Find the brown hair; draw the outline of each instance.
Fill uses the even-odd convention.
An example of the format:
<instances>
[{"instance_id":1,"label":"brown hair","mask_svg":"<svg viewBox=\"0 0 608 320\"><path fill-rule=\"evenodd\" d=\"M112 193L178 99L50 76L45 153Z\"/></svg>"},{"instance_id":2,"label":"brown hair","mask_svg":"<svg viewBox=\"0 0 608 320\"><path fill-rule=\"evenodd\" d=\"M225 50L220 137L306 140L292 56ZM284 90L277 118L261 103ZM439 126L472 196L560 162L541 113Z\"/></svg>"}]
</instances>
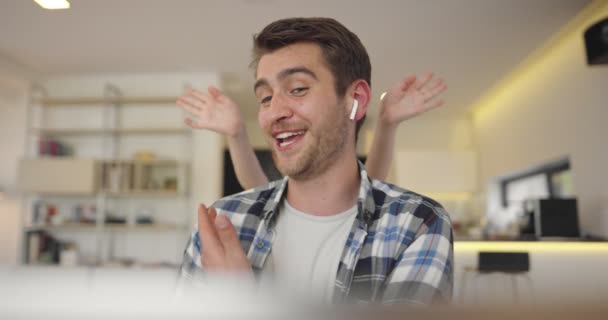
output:
<instances>
[{"instance_id":1,"label":"brown hair","mask_svg":"<svg viewBox=\"0 0 608 320\"><path fill-rule=\"evenodd\" d=\"M322 51L325 61L335 80L335 90L339 99L343 98L349 85L355 80L364 79L371 87L371 65L369 57L365 48L357 36L336 20L329 18L290 18L275 21L268 25L258 34L254 36L253 60L250 67L256 68L262 56L298 42L309 42L318 44ZM359 129L363 124L366 116L357 121L355 137L357 141Z\"/></svg>"}]
</instances>

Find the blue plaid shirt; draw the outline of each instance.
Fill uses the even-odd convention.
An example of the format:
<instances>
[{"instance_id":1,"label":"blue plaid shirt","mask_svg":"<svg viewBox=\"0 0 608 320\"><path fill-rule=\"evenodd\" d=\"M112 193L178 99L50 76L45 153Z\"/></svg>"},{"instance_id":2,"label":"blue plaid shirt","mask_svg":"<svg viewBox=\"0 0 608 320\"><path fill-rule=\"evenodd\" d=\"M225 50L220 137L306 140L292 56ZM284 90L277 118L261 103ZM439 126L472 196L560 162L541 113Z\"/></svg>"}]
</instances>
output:
<instances>
[{"instance_id":1,"label":"blue plaid shirt","mask_svg":"<svg viewBox=\"0 0 608 320\"><path fill-rule=\"evenodd\" d=\"M416 304L446 303L451 300L453 287L453 235L449 216L440 204L429 198L384 182L369 179L363 165L359 163L361 181L358 199L358 213L346 242L337 271L333 301L337 303L344 302L411 303ZM288 177L263 186L221 199L213 204L219 214L228 216L236 230L242 246L255 273L261 272L272 246L275 235L274 230L280 204L284 196L288 181ZM200 260L201 244L196 227L186 247L180 273L181 282L188 282L204 274Z\"/></svg>"}]
</instances>

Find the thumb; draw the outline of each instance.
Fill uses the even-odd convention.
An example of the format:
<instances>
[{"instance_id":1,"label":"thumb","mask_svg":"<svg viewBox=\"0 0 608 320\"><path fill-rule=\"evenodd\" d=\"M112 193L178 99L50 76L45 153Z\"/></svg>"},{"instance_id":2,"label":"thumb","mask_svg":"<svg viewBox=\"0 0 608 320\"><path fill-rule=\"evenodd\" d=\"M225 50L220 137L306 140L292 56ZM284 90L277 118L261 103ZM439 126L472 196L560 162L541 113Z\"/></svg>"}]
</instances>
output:
<instances>
[{"instance_id":1,"label":"thumb","mask_svg":"<svg viewBox=\"0 0 608 320\"><path fill-rule=\"evenodd\" d=\"M209 86L208 89L209 94L215 99L219 100L220 99L224 97L223 91L222 93L218 88L217 88L213 86Z\"/></svg>"},{"instance_id":2,"label":"thumb","mask_svg":"<svg viewBox=\"0 0 608 320\"><path fill-rule=\"evenodd\" d=\"M220 215L216 217L215 222L216 229L218 233L219 238L224 248L224 252L228 255L234 254L238 250L242 251L243 250L238 239L235 228L226 216Z\"/></svg>"}]
</instances>

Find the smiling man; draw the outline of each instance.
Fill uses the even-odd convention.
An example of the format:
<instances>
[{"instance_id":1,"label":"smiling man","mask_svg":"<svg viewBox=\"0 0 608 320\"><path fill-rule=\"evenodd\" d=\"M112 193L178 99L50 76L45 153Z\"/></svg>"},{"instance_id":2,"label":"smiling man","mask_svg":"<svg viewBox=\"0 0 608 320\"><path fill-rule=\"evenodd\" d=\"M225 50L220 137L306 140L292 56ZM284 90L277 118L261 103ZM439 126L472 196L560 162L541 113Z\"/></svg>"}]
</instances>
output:
<instances>
[{"instance_id":1,"label":"smiling man","mask_svg":"<svg viewBox=\"0 0 608 320\"><path fill-rule=\"evenodd\" d=\"M182 280L194 279L194 275L231 272L269 280L293 293L328 302L364 302L425 304L447 302L451 299L453 279L453 237L449 217L439 203L421 195L368 177L365 168L356 158L356 137L363 122L370 99L371 66L367 52L357 36L335 20L324 18L295 18L276 21L265 27L254 39L255 93L260 103L258 121L272 149L275 163L285 178L251 190L219 200L208 210L204 205L199 208L198 225L186 249L181 271Z\"/></svg>"}]
</instances>

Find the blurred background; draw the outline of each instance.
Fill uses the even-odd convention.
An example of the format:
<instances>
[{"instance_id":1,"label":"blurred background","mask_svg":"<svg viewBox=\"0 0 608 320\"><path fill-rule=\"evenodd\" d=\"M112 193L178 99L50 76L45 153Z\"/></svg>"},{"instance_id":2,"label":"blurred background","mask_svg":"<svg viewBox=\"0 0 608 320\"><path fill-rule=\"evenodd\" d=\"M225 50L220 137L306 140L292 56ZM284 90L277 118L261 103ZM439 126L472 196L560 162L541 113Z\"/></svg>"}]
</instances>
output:
<instances>
[{"instance_id":1,"label":"blurred background","mask_svg":"<svg viewBox=\"0 0 608 320\"><path fill-rule=\"evenodd\" d=\"M584 301L608 296L608 278L602 275L608 264L608 158L607 133L608 69L606 60L608 1L568 0L295 1L287 0L69 1L70 9L46 10L32 0L0 0L0 263L5 277L72 270L77 282L93 275L76 271L95 269L98 276L106 270L164 270L166 276L175 275L200 202L208 204L238 189L223 136L205 131L194 131L182 124L184 115L174 102L187 86L203 89L216 85L239 103L258 157L271 170L268 148L257 125L257 105L253 93L253 74L249 66L253 35L275 19L297 16L322 16L336 18L361 38L371 58L373 99L357 148L363 158L369 150L378 113L379 94L405 76L433 71L447 80L446 106L400 124L388 181L437 199L449 210L456 234L455 301L476 303L495 295L498 301ZM586 45L585 32L604 19L591 36ZM589 47L601 53L589 56Z\"/></svg>"}]
</instances>

